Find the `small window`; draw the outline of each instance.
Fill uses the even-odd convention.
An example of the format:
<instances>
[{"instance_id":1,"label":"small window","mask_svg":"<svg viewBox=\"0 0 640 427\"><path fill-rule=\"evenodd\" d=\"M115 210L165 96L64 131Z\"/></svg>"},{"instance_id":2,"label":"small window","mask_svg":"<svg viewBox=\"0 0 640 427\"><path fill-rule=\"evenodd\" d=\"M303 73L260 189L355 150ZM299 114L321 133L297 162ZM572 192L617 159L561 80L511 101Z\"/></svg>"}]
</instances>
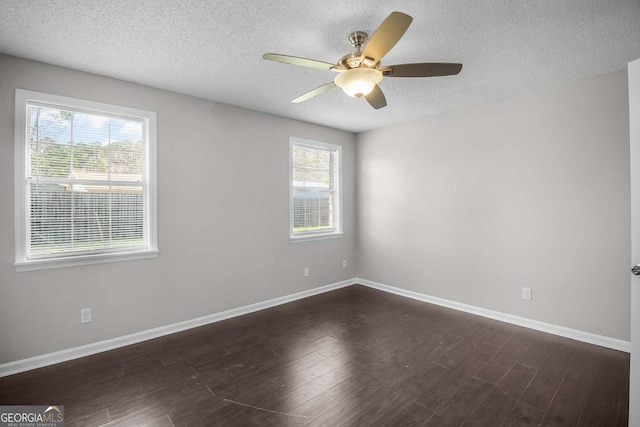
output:
<instances>
[{"instance_id":1,"label":"small window","mask_svg":"<svg viewBox=\"0 0 640 427\"><path fill-rule=\"evenodd\" d=\"M290 236L292 240L304 240L342 236L341 219L341 146L295 138L290 139L290 159L291 163L290 174L291 187L290 192Z\"/></svg>"},{"instance_id":2,"label":"small window","mask_svg":"<svg viewBox=\"0 0 640 427\"><path fill-rule=\"evenodd\" d=\"M156 208L156 182L155 113L99 103L17 89L16 96L15 186L16 190L16 267L18 271L152 257L157 255Z\"/></svg>"}]
</instances>

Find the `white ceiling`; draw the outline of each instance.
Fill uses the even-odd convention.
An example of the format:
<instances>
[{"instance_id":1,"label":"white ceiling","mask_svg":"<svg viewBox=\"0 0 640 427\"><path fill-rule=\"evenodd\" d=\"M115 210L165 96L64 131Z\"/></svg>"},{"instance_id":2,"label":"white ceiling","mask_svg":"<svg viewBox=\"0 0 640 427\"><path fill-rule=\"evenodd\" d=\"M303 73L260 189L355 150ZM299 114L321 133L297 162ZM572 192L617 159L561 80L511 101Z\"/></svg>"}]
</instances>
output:
<instances>
[{"instance_id":1,"label":"white ceiling","mask_svg":"<svg viewBox=\"0 0 640 427\"><path fill-rule=\"evenodd\" d=\"M640 0L426 0L383 2L368 2L277 0L224 1L216 0L133 1L127 0L1 0L0 5L0 52L12 55L126 80L250 109L355 132L359 132L461 108L625 68L628 62L640 57ZM463 71L457 76L433 78L386 78L380 83L389 106L374 111L364 99L350 98L337 88L306 102L293 105L290 100L335 78L334 72L263 61L262 54L272 52L334 62L352 50L347 39L349 33L360 29L370 34L393 9L414 16L410 29L383 61L386 65L416 62L463 62Z\"/></svg>"}]
</instances>

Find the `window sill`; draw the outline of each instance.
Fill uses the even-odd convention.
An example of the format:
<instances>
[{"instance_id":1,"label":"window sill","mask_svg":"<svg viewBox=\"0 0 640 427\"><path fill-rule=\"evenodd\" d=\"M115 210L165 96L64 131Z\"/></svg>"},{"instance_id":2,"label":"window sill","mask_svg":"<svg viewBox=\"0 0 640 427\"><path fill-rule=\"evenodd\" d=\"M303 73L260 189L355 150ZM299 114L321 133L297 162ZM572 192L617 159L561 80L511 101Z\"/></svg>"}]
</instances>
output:
<instances>
[{"instance_id":1,"label":"window sill","mask_svg":"<svg viewBox=\"0 0 640 427\"><path fill-rule=\"evenodd\" d=\"M125 253L88 255L49 259L44 259L15 262L14 265L17 272L34 271L39 270L63 268L87 265L136 260L152 258L156 258L158 254L159 250L147 250Z\"/></svg>"},{"instance_id":2,"label":"window sill","mask_svg":"<svg viewBox=\"0 0 640 427\"><path fill-rule=\"evenodd\" d=\"M341 233L322 234L318 234L299 236L290 236L290 243L299 243L303 242L312 241L342 238L344 233L340 232Z\"/></svg>"}]
</instances>

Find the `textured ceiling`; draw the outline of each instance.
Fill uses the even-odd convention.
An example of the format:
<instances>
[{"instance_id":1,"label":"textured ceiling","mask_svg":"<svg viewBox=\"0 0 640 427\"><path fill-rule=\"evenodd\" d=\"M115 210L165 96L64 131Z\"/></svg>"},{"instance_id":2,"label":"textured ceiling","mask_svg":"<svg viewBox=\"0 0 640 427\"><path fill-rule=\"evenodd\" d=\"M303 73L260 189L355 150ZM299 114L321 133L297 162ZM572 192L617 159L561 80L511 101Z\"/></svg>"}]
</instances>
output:
<instances>
[{"instance_id":1,"label":"textured ceiling","mask_svg":"<svg viewBox=\"0 0 640 427\"><path fill-rule=\"evenodd\" d=\"M7 54L144 84L232 105L355 132L364 131L503 98L566 82L625 68L628 62L640 57L640 0L481 0L426 0L383 2L366 2L278 0L225 1L215 0L134 1L122 0L1 0L0 5L0 52ZM414 16L413 24L392 51L383 60L384 64L420 62L461 62L465 66L458 76L418 79L386 78L380 83L389 106L375 111L362 99L350 98L337 88L306 102L293 105L290 100L335 78L334 72L282 64L261 59L264 52L273 52L333 62L352 50L346 36L355 29L371 33L393 9Z\"/></svg>"}]
</instances>

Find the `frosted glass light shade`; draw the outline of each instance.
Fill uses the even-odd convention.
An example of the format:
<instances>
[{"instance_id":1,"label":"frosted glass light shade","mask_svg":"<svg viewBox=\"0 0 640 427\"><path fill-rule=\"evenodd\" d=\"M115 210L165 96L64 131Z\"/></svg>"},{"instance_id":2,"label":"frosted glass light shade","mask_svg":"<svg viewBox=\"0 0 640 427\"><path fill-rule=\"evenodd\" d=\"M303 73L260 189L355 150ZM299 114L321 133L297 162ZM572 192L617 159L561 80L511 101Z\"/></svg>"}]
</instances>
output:
<instances>
[{"instance_id":1,"label":"frosted glass light shade","mask_svg":"<svg viewBox=\"0 0 640 427\"><path fill-rule=\"evenodd\" d=\"M365 96L370 93L378 82L380 82L383 76L379 70L368 68L354 68L341 73L335 78L334 83L350 96L357 97Z\"/></svg>"}]
</instances>

